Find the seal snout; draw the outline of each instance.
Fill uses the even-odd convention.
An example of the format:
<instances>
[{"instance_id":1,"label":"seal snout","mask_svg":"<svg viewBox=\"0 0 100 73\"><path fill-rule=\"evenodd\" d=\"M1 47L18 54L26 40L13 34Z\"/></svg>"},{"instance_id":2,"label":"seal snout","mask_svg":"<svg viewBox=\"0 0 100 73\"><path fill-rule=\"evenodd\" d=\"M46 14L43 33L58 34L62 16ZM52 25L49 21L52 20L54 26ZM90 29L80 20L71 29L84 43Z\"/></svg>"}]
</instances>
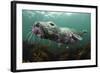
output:
<instances>
[{"instance_id":1,"label":"seal snout","mask_svg":"<svg viewBox=\"0 0 100 73\"><path fill-rule=\"evenodd\" d=\"M40 27L40 23L38 21L32 28L33 35L34 34L38 36L38 37L42 37L43 36L43 32Z\"/></svg>"}]
</instances>

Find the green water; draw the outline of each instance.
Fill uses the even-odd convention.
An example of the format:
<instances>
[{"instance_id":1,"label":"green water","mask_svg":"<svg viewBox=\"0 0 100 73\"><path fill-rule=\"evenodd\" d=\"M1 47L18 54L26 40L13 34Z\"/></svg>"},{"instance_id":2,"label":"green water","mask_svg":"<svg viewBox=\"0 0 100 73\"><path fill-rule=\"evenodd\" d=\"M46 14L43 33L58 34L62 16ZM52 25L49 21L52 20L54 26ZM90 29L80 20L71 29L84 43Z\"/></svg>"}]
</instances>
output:
<instances>
[{"instance_id":1,"label":"green water","mask_svg":"<svg viewBox=\"0 0 100 73\"><path fill-rule=\"evenodd\" d=\"M91 14L87 13L83 13L71 12L59 12L53 11L55 12L49 11L45 11L29 10L22 10L22 22L23 30L22 28L23 36L23 41L28 40L28 39L27 37L29 32L31 32L32 26L36 21L51 21L55 23L58 27L65 27L69 28L74 29L80 32L84 30L85 30L88 32L82 36L83 40L78 42L77 44L73 45L71 45L71 47L75 46L75 47L79 48L83 47L89 43L90 43L90 37L91 33L90 35L91 27L90 29L91 25L90 21L91 19ZM57 51L58 48L56 43L54 42L50 42L49 44L53 45L49 47L49 49L55 51L53 52ZM31 34L29 35L31 40L29 41L33 41L33 42L37 40L35 36L34 36ZM44 44L48 43L48 40L45 39L43 40L40 39L39 43L43 44L44 42ZM32 35L32 37L30 36ZM60 49L59 51L61 51Z\"/></svg>"}]
</instances>

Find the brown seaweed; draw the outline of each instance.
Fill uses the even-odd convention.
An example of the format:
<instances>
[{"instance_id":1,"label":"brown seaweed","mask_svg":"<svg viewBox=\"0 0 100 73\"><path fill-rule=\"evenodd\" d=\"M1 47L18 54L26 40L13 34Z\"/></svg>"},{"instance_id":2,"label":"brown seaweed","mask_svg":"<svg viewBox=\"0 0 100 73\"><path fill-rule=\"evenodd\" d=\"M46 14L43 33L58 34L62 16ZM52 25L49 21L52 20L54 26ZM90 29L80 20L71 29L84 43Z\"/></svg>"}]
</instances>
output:
<instances>
[{"instance_id":1,"label":"brown seaweed","mask_svg":"<svg viewBox=\"0 0 100 73\"><path fill-rule=\"evenodd\" d=\"M50 45L43 45L36 43L32 43L32 44L25 42L23 42L23 63L32 62L37 62L52 61L62 61L67 60L65 61L70 60L77 60L90 59L91 58L90 54L91 56L91 46L90 48L91 44L89 42L85 47L81 48L83 47L77 48L75 49L77 50L72 51L74 50L71 50L76 48L69 49L71 48L67 49L63 50L65 51L61 51L61 53L57 53L56 51L56 53L52 52L49 50L50 48L49 49ZM61 47L58 49L64 49L64 47L61 48Z\"/></svg>"}]
</instances>

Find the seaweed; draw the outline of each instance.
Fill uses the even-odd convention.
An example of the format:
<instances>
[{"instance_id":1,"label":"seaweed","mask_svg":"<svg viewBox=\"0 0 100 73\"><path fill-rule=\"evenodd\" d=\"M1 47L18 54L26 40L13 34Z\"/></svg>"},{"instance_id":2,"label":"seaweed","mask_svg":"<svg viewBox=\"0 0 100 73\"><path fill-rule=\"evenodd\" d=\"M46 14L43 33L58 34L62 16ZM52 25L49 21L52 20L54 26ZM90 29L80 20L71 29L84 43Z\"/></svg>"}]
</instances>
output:
<instances>
[{"instance_id":1,"label":"seaweed","mask_svg":"<svg viewBox=\"0 0 100 73\"><path fill-rule=\"evenodd\" d=\"M32 42L34 43L29 43L26 41L24 41L23 44L23 63L32 62L43 62L47 61L45 62L50 61L63 61L67 60L65 61L70 60L79 60L90 59L91 58L90 53L91 55L91 50L90 43L88 43L85 47L81 48L83 47L77 48L72 48L66 49L66 48L61 46L61 47L58 48L58 49L62 49L65 50L60 52L60 53L55 52L51 52L54 50L51 51L49 50L51 46L55 49L56 48L57 50L57 48L58 47L53 47L52 44L46 45L45 45L38 43ZM76 49L77 50L72 50L72 49Z\"/></svg>"}]
</instances>

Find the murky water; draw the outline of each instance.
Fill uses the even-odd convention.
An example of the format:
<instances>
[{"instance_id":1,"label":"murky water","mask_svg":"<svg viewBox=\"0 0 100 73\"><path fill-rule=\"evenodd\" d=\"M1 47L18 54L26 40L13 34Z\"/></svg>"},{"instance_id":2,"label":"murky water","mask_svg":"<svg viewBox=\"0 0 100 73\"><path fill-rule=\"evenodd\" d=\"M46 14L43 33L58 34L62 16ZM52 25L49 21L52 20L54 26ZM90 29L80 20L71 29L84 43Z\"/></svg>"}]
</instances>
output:
<instances>
[{"instance_id":1,"label":"murky water","mask_svg":"<svg viewBox=\"0 0 100 73\"><path fill-rule=\"evenodd\" d=\"M45 21L43 22L51 21L55 23L58 27L63 28L63 27L66 28L66 27L72 29L76 30L78 32L82 32L84 29L86 32L88 32L83 35L82 36L83 40L80 41L74 44L68 45L70 50L73 51L77 50L78 49L76 48L81 49L85 47L89 44L90 44L91 27L91 14L87 13L83 13L71 12L63 12L49 11L45 11L29 10L22 10L22 24L23 28L22 26L23 30L22 28L23 35L22 37L24 42L28 42L28 44L37 43L44 46L47 46L48 51L53 52L51 53L59 54L69 48L65 48L67 44L63 44L65 45L59 47L57 43L53 41L47 40L49 39L44 39L38 38L31 33L32 31L32 27L36 21ZM34 46L33 48L35 49ZM24 51L24 48L23 49Z\"/></svg>"}]
</instances>

